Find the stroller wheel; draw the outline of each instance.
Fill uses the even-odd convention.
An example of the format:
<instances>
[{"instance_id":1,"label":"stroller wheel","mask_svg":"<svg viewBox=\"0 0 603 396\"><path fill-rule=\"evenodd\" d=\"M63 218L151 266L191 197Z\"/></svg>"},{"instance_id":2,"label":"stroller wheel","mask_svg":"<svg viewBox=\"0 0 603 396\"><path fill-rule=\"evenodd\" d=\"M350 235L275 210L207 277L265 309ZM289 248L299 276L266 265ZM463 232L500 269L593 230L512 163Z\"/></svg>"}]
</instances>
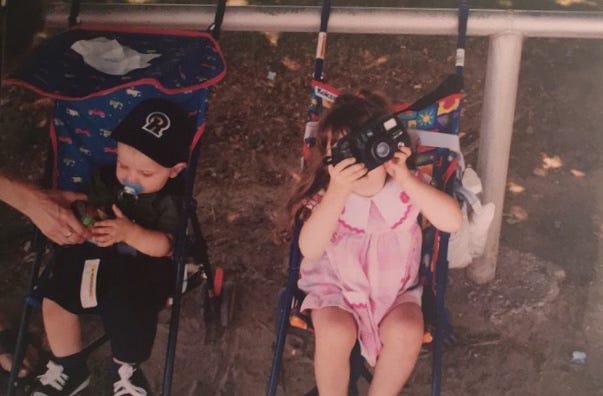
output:
<instances>
[{"instance_id":1,"label":"stroller wheel","mask_svg":"<svg viewBox=\"0 0 603 396\"><path fill-rule=\"evenodd\" d=\"M222 287L222 291L220 297L220 322L223 327L228 326L232 321L234 313L235 297L236 295L234 282L229 280L230 281L224 281Z\"/></svg>"}]
</instances>

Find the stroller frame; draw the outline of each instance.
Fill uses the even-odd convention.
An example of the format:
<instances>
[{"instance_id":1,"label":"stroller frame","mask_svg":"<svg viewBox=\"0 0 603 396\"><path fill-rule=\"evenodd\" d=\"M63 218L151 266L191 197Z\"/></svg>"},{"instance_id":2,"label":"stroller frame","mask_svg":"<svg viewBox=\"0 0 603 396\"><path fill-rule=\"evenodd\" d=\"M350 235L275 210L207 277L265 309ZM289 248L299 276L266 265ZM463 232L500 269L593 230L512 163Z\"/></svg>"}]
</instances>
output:
<instances>
[{"instance_id":1,"label":"stroller frame","mask_svg":"<svg viewBox=\"0 0 603 396\"><path fill-rule=\"evenodd\" d=\"M423 312L428 306L431 312L426 317L435 327L433 338L432 373L432 396L439 396L441 389L441 372L442 358L445 339L451 334L451 327L444 299L448 272L447 249L450 234L435 230L439 247L435 259L431 262L432 267L428 274L432 293L423 292ZM290 313L300 292L297 286L302 258L298 242L299 236L303 223L296 215L290 246L288 272L286 284L279 294L277 301L276 336L273 359L267 386L266 396L276 395L286 338L290 325ZM464 53L469 5L468 0L459 0L458 27L455 73L447 77L436 89L410 105L399 108L396 112L399 116L405 111L419 110L440 99L462 90L463 81ZM327 29L331 6L331 0L323 0L320 27L313 73L313 96L315 87L321 87L323 81L322 70L326 45ZM350 356L350 379L348 395L358 395L356 383L361 376L371 382L372 376L364 364L357 343ZM314 103L309 108L304 139L304 152L314 144L314 134L316 118ZM455 174L447 174L440 189L452 196L457 182ZM439 141L440 147L451 149L449 142ZM319 395L315 387L305 395ZM457 163L448 166L456 171Z\"/></svg>"}]
</instances>

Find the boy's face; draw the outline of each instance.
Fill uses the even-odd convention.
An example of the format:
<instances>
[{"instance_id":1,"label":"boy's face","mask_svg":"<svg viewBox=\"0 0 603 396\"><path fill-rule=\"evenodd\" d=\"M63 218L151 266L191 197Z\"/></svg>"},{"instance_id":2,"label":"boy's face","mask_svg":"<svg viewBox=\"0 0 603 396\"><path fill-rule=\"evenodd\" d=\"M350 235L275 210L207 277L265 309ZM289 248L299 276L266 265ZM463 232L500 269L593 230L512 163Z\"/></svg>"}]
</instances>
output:
<instances>
[{"instance_id":1,"label":"boy's face","mask_svg":"<svg viewBox=\"0 0 603 396\"><path fill-rule=\"evenodd\" d=\"M186 164L182 163L177 164L171 168L164 167L153 160L138 150L124 143L118 142L117 147L117 153L116 176L122 185L137 186L138 193L151 193L156 192L162 189L170 178L174 178L185 168Z\"/></svg>"}]
</instances>

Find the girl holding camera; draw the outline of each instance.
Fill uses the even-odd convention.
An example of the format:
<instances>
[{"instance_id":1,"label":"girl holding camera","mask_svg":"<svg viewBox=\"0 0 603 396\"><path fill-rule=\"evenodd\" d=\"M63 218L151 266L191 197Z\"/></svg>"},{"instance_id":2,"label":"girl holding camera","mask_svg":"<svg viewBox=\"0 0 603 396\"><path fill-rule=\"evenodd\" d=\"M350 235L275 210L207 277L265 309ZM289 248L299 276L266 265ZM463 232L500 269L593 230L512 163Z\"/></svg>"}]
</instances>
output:
<instances>
[{"instance_id":1,"label":"girl holding camera","mask_svg":"<svg viewBox=\"0 0 603 396\"><path fill-rule=\"evenodd\" d=\"M346 94L340 96L319 123L318 134L305 170L287 206L291 218L300 211L305 222L300 232L299 244L303 257L298 287L306 293L301 309L310 312L315 331L315 375L320 395L346 395L348 390L350 352L358 339L365 360L375 369L368 395L398 395L414 367L422 344L423 320L420 304L422 289L418 277L422 235L417 219L419 212L441 231L452 232L461 227L462 217L458 204L453 198L426 183L417 173L408 169L405 161L411 154L410 147L401 147L390 160L368 172L366 166L350 156L336 164L324 165L323 157L331 155L331 148L337 140L374 119L389 114L391 110L386 100L380 96L368 93L362 97Z\"/></svg>"}]
</instances>

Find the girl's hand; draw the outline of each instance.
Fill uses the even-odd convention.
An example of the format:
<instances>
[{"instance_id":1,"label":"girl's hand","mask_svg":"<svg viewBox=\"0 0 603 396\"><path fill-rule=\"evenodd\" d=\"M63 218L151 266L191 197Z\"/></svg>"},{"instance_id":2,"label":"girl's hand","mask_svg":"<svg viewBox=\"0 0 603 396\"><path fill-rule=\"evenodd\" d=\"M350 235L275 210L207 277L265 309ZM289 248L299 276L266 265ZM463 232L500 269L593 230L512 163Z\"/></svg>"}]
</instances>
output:
<instances>
[{"instance_id":1,"label":"girl's hand","mask_svg":"<svg viewBox=\"0 0 603 396\"><path fill-rule=\"evenodd\" d=\"M119 242L125 242L127 238L135 229L136 225L129 220L115 204L111 207L116 217L117 218L95 222L92 228L93 241L99 246L104 247L112 245Z\"/></svg>"},{"instance_id":2,"label":"girl's hand","mask_svg":"<svg viewBox=\"0 0 603 396\"><path fill-rule=\"evenodd\" d=\"M337 164L328 166L328 171L330 176L330 180L328 190L341 193L345 195L349 194L352 190L354 183L361 178L366 175L367 171L366 166L362 163L356 163L356 159L354 157L350 157L343 160Z\"/></svg>"},{"instance_id":3,"label":"girl's hand","mask_svg":"<svg viewBox=\"0 0 603 396\"><path fill-rule=\"evenodd\" d=\"M386 170L389 175L397 181L400 186L403 186L406 182L412 175L409 169L407 168L406 163L407 158L412 154L411 147L401 147L398 152L395 153L393 158L384 164Z\"/></svg>"}]
</instances>

